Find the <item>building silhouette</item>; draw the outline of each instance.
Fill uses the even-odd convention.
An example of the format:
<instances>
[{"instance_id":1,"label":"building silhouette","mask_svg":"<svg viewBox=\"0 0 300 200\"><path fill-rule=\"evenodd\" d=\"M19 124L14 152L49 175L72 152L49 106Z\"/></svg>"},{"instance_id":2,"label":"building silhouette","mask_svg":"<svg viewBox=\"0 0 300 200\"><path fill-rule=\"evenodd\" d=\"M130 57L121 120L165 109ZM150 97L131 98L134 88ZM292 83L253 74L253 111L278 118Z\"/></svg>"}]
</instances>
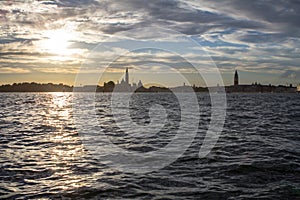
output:
<instances>
[{"instance_id":1,"label":"building silhouette","mask_svg":"<svg viewBox=\"0 0 300 200\"><path fill-rule=\"evenodd\" d=\"M235 70L234 81L234 86L238 86L239 84L239 78L237 70Z\"/></svg>"},{"instance_id":2,"label":"building silhouette","mask_svg":"<svg viewBox=\"0 0 300 200\"><path fill-rule=\"evenodd\" d=\"M160 87L152 86L148 88L144 87L141 80L137 83L129 83L129 71L126 67L125 73L121 81L116 84L112 80L106 83L102 86L97 85L71 86L60 84L55 84L51 83L43 84L32 82L18 83L2 85L0 87L0 92L73 92L137 92L150 92L154 93L161 92L189 92L193 91L198 92L214 92L219 93L224 91L220 85L212 87L196 87L194 84L193 87L183 84L183 86L179 86L171 88L164 87ZM239 78L237 70L235 70L234 77L234 84L229 86L225 86L225 92L228 93L291 93L300 92L300 85L294 88L292 84L288 85L280 85L276 86L271 84L265 85L256 82L250 85L248 84L239 84Z\"/></svg>"},{"instance_id":3,"label":"building silhouette","mask_svg":"<svg viewBox=\"0 0 300 200\"><path fill-rule=\"evenodd\" d=\"M128 69L126 66L125 78L125 82L128 86L129 84L129 76Z\"/></svg>"},{"instance_id":4,"label":"building silhouette","mask_svg":"<svg viewBox=\"0 0 300 200\"><path fill-rule=\"evenodd\" d=\"M137 88L139 88L143 87L143 85L140 79L137 86Z\"/></svg>"},{"instance_id":5,"label":"building silhouette","mask_svg":"<svg viewBox=\"0 0 300 200\"><path fill-rule=\"evenodd\" d=\"M120 83L118 82L115 86L115 87L114 91L119 92L132 92L138 89L139 88L143 88L143 85L140 79L138 83L139 84L134 83L130 84L129 81L129 71L127 67L126 66L125 74L125 78L122 78L121 82Z\"/></svg>"}]
</instances>

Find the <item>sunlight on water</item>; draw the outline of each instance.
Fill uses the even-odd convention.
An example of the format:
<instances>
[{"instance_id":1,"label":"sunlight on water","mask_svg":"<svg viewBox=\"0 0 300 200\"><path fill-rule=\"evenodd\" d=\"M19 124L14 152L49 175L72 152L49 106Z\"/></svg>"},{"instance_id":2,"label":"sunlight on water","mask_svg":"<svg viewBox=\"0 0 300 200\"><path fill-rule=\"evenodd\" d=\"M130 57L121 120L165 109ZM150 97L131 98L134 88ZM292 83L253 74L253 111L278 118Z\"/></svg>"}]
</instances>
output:
<instances>
[{"instance_id":1,"label":"sunlight on water","mask_svg":"<svg viewBox=\"0 0 300 200\"><path fill-rule=\"evenodd\" d=\"M72 121L71 115L72 109L71 103L72 101L72 94L68 93L51 93L49 97L51 104L48 108L48 112L47 121L50 126L57 130L48 138L49 142L53 143L54 147L50 151L51 159L53 163L57 164L51 168L54 171L56 171L56 175L63 178L64 181L58 186L62 190L67 190L74 189L78 187L82 187L82 181L86 179L75 173L70 167L75 162L79 161L84 154L84 150L82 145L72 124L70 124Z\"/></svg>"},{"instance_id":2,"label":"sunlight on water","mask_svg":"<svg viewBox=\"0 0 300 200\"><path fill-rule=\"evenodd\" d=\"M228 113L225 126L222 135L213 151L205 159L199 159L198 154L200 146L210 119L209 97L201 93L198 97L201 110L201 119L197 136L193 144L184 155L171 165L156 172L140 175L119 172L95 159L85 148L77 131L73 119L72 101L73 93L38 93L32 94L16 93L14 94L1 94L0 137L0 198L52 199L69 198L139 199L143 196L148 199L155 198L166 198L173 199L179 196L183 198L193 196L204 195L211 199L217 198L224 199L229 196L254 198L258 197L275 198L280 194L289 195L293 200L300 188L294 172L299 168L299 119L300 113L299 96L295 94L288 95L272 94L260 95L232 94L228 96ZM127 150L141 152L154 151L166 145L171 140L179 126L180 112L175 101L170 96L161 94L145 95L137 95L133 98L131 115L134 121L141 124L149 122L147 106L159 102L163 104L166 109L168 116L165 127L157 135L147 135L141 130L142 137L135 137L131 135L122 133L114 123L109 106L109 94L96 94L96 109L99 123L113 143Z\"/></svg>"},{"instance_id":3,"label":"sunlight on water","mask_svg":"<svg viewBox=\"0 0 300 200\"><path fill-rule=\"evenodd\" d=\"M57 93L52 93L52 100L53 104L57 106L59 108L64 108L62 107L67 106L68 103L71 103L67 101L68 99L67 100L67 95L65 93L61 92L55 92Z\"/></svg>"}]
</instances>

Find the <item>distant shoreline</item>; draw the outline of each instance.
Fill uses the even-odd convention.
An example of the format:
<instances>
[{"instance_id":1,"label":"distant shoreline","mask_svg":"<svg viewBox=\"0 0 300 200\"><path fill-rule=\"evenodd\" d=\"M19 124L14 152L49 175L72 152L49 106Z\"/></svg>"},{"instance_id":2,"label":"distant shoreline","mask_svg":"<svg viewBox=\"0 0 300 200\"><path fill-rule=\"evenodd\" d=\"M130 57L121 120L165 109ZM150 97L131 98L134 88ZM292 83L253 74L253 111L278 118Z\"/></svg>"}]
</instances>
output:
<instances>
[{"instance_id":1,"label":"distant shoreline","mask_svg":"<svg viewBox=\"0 0 300 200\"><path fill-rule=\"evenodd\" d=\"M63 93L76 93L81 94L79 93L86 94L92 93L95 94L111 94L114 92L45 92L41 91L43 92L0 92L0 94L40 94ZM300 92L226 92L226 94L300 94ZM171 92L136 92L133 94L169 94L173 92ZM181 93L185 93L187 94L192 93L207 94L211 94L208 92L178 92ZM117 92L117 93L121 94L125 94L128 92ZM213 94L219 94L214 92ZM116 93L115 91L114 93Z\"/></svg>"},{"instance_id":2,"label":"distant shoreline","mask_svg":"<svg viewBox=\"0 0 300 200\"><path fill-rule=\"evenodd\" d=\"M286 86L280 85L276 86L272 85L263 85L259 84L245 85L225 86L225 87L218 86L210 87L180 86L171 88L152 86L148 88L142 87L138 88L134 91L123 91L113 90L117 88L109 86L110 87L96 85L92 85L79 87L75 87L62 84L55 84L51 83L43 84L33 82L31 83L18 83L3 85L0 86L0 93L31 93L54 92L95 92L100 93L121 92L150 93L162 93L179 92L186 93L190 92L205 93L211 92L216 93L224 92L224 87L226 93L297 93L297 88L292 86Z\"/></svg>"}]
</instances>

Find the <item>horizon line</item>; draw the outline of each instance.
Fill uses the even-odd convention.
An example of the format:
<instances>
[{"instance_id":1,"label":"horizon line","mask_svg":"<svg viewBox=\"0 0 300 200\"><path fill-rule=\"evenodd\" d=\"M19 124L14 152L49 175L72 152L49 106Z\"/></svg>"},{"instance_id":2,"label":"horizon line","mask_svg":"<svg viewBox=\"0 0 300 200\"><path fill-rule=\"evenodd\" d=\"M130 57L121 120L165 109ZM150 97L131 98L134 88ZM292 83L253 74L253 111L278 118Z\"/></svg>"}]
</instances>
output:
<instances>
[{"instance_id":1,"label":"horizon line","mask_svg":"<svg viewBox=\"0 0 300 200\"><path fill-rule=\"evenodd\" d=\"M5 86L10 86L24 84L29 84L48 85L57 85L57 86L61 85L76 88L78 88L90 86L104 87L104 84L109 82L113 82L115 85L118 84L113 81L104 82L103 85L98 84L96 85L88 85L90 84L78 86L71 85L64 83L59 83L47 82L49 83L41 82L30 82L24 81L26 82L17 82L13 83L1 84L0 87ZM184 85L170 86L164 86L152 85L148 86L148 88L153 87L175 88L178 87L200 87L204 88L215 87L226 87L235 86L234 84L228 85L221 85L217 84L213 86L206 86L192 85L188 85L184 83L182 84ZM269 83L270 84L262 84L258 82L253 82L255 83L247 84L239 84L236 86L250 86L254 85L261 86L278 86L295 87L300 86L300 84L295 84L297 85L291 84L277 84L277 85ZM144 88L144 85L143 86Z\"/></svg>"}]
</instances>

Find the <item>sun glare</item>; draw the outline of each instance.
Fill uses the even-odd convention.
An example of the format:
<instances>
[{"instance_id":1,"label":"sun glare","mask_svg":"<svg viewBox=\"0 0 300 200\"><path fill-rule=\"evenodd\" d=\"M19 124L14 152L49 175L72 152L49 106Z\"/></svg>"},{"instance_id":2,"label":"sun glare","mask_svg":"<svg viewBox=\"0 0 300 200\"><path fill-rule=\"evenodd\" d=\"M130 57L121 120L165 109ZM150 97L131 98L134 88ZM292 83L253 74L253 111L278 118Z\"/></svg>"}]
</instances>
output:
<instances>
[{"instance_id":1,"label":"sun glare","mask_svg":"<svg viewBox=\"0 0 300 200\"><path fill-rule=\"evenodd\" d=\"M69 49L68 48L71 43L70 41L72 40L74 36L73 37L72 33L66 30L62 29L57 29L59 30L52 30L45 32L45 40L42 41L41 45L41 49L46 52L60 56L65 56L73 54L71 53L73 52Z\"/></svg>"}]
</instances>

